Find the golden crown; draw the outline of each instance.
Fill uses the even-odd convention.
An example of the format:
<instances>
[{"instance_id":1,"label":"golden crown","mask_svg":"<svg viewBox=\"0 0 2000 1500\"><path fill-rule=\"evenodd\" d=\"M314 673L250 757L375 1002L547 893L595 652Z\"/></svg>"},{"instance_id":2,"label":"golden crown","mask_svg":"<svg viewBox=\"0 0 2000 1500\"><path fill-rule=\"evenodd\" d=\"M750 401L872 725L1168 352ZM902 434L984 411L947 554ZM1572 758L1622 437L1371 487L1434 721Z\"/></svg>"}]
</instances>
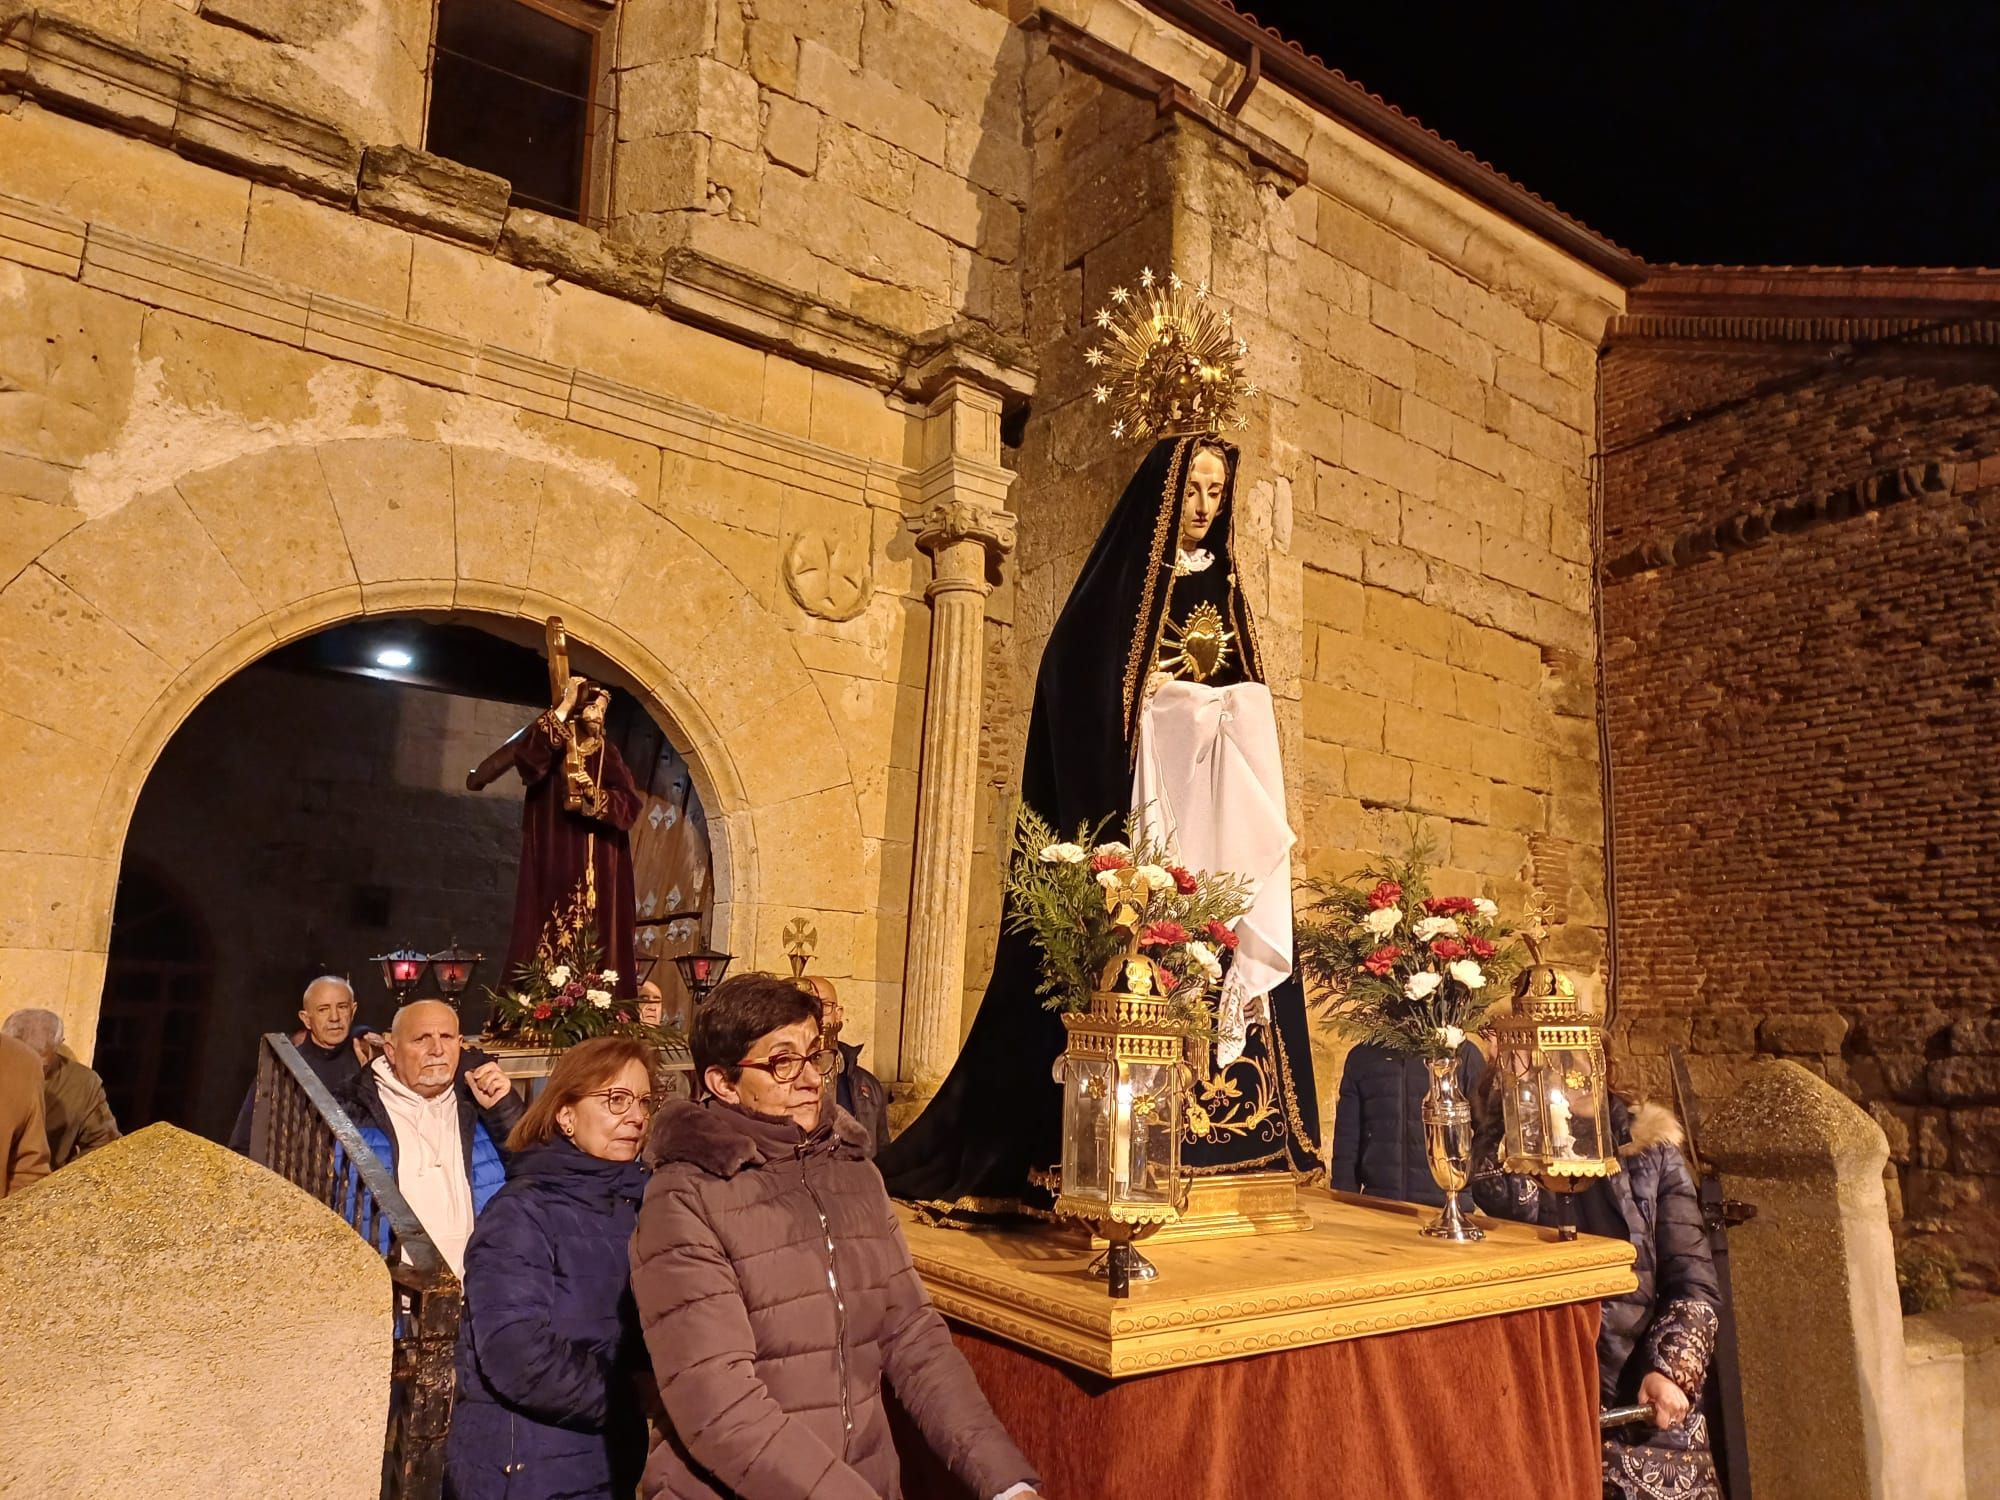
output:
<instances>
[{"instance_id":1,"label":"golden crown","mask_svg":"<svg viewBox=\"0 0 2000 1500\"><path fill-rule=\"evenodd\" d=\"M1096 312L1094 322L1105 340L1085 350L1085 361L1102 376L1092 393L1096 403L1112 407L1112 436L1145 438L1196 433L1219 433L1231 426L1245 428L1248 420L1235 409L1258 390L1243 374L1248 345L1234 330L1230 312L1212 301L1206 280L1191 287L1175 272L1161 279L1147 267L1141 270L1137 295L1122 285L1113 289L1110 303Z\"/></svg>"}]
</instances>

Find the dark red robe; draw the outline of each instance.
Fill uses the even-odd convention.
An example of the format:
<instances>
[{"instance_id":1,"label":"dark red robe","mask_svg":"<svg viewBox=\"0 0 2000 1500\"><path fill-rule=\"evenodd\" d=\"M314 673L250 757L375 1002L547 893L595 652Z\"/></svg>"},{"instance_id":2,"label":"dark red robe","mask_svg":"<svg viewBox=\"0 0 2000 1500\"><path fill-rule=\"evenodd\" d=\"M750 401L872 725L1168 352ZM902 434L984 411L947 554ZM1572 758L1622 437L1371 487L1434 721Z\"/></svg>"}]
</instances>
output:
<instances>
[{"instance_id":1,"label":"dark red robe","mask_svg":"<svg viewBox=\"0 0 2000 1500\"><path fill-rule=\"evenodd\" d=\"M603 965L618 972L613 994L625 999L636 996L634 954L635 894L628 834L643 804L632 774L616 748L607 740L587 758L587 768L606 795L604 820L594 819L564 808L561 743L556 737L552 715L544 714L515 740L515 763L525 787L521 853L506 972L510 982L519 965L532 963L552 915L568 908L575 899L588 864L594 866L596 906L592 921Z\"/></svg>"}]
</instances>

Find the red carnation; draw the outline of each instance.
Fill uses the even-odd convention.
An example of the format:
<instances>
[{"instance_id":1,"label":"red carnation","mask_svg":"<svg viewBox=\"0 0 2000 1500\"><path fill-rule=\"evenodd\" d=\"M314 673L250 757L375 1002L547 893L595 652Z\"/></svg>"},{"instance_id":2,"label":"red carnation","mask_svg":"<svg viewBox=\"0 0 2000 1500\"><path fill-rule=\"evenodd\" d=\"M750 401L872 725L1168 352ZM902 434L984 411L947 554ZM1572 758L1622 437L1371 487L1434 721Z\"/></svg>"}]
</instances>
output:
<instances>
[{"instance_id":1,"label":"red carnation","mask_svg":"<svg viewBox=\"0 0 2000 1500\"><path fill-rule=\"evenodd\" d=\"M555 997L553 1002L556 1007L562 1009L568 1009L573 1008L577 1000L565 991Z\"/></svg>"},{"instance_id":2,"label":"red carnation","mask_svg":"<svg viewBox=\"0 0 2000 1500\"><path fill-rule=\"evenodd\" d=\"M1091 857L1090 866L1093 872L1101 873L1107 871L1125 868L1128 862L1124 857L1108 854L1098 854Z\"/></svg>"},{"instance_id":3,"label":"red carnation","mask_svg":"<svg viewBox=\"0 0 2000 1500\"><path fill-rule=\"evenodd\" d=\"M1361 968L1378 977L1386 977L1391 971L1396 961L1403 956L1402 950L1394 945L1382 945L1375 950L1363 961Z\"/></svg>"},{"instance_id":4,"label":"red carnation","mask_svg":"<svg viewBox=\"0 0 2000 1500\"><path fill-rule=\"evenodd\" d=\"M1221 949L1235 950L1240 940L1234 931L1220 921L1211 920L1206 925L1204 931L1211 941Z\"/></svg>"},{"instance_id":5,"label":"red carnation","mask_svg":"<svg viewBox=\"0 0 2000 1500\"><path fill-rule=\"evenodd\" d=\"M564 988L561 993L563 999L568 1003L572 1004L584 997L586 988L581 980L572 980Z\"/></svg>"},{"instance_id":6,"label":"red carnation","mask_svg":"<svg viewBox=\"0 0 2000 1500\"><path fill-rule=\"evenodd\" d=\"M1493 958L1497 951L1496 945L1488 939L1476 936L1469 939L1471 951L1475 957L1484 960Z\"/></svg>"},{"instance_id":7,"label":"red carnation","mask_svg":"<svg viewBox=\"0 0 2000 1500\"><path fill-rule=\"evenodd\" d=\"M1176 865L1166 867L1175 882L1176 888L1181 895L1195 895L1198 889L1198 884L1194 876L1183 867Z\"/></svg>"},{"instance_id":8,"label":"red carnation","mask_svg":"<svg viewBox=\"0 0 2000 1500\"><path fill-rule=\"evenodd\" d=\"M539 1021L549 1019L553 1013L551 1006L545 1003L535 1005L532 1012L533 1018Z\"/></svg>"},{"instance_id":9,"label":"red carnation","mask_svg":"<svg viewBox=\"0 0 2000 1500\"><path fill-rule=\"evenodd\" d=\"M633 1019L629 1011L620 1009L616 1014L617 1020L621 1023L628 1023Z\"/></svg>"},{"instance_id":10,"label":"red carnation","mask_svg":"<svg viewBox=\"0 0 2000 1500\"><path fill-rule=\"evenodd\" d=\"M1189 940L1189 934L1185 927L1174 921L1159 921L1150 924L1141 931L1140 942L1147 946L1170 946L1182 944Z\"/></svg>"},{"instance_id":11,"label":"red carnation","mask_svg":"<svg viewBox=\"0 0 2000 1500\"><path fill-rule=\"evenodd\" d=\"M1472 898L1460 896L1428 897L1423 904L1426 912L1431 915L1467 916L1476 915L1477 909Z\"/></svg>"},{"instance_id":12,"label":"red carnation","mask_svg":"<svg viewBox=\"0 0 2000 1500\"><path fill-rule=\"evenodd\" d=\"M1368 895L1368 905L1371 910L1382 910L1394 906L1401 900L1403 892L1399 883L1385 880L1377 884Z\"/></svg>"},{"instance_id":13,"label":"red carnation","mask_svg":"<svg viewBox=\"0 0 2000 1500\"><path fill-rule=\"evenodd\" d=\"M1452 937L1439 937L1431 943L1430 950L1433 957L1443 961L1449 961L1462 958L1467 951L1464 944Z\"/></svg>"}]
</instances>

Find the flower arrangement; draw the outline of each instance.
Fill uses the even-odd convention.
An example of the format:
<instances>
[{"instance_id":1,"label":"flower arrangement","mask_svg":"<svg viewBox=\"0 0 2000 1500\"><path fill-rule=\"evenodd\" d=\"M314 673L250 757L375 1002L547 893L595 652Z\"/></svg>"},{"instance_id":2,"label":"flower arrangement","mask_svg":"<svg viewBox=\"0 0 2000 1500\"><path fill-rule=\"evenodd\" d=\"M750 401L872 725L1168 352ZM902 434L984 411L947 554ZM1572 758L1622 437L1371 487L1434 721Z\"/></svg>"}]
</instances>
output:
<instances>
[{"instance_id":1,"label":"flower arrangement","mask_svg":"<svg viewBox=\"0 0 2000 1500\"><path fill-rule=\"evenodd\" d=\"M1358 1041L1371 1041L1394 1051L1441 1058L1452 1057L1468 1034L1480 1029L1507 989L1505 982L1521 966L1512 928L1500 921L1497 904L1486 898L1431 895L1428 862L1436 846L1413 824L1409 854L1402 859L1387 858L1337 884L1306 883L1314 898L1302 911L1294 940L1302 973L1322 991L1317 1002L1329 1024Z\"/></svg>"},{"instance_id":2,"label":"flower arrangement","mask_svg":"<svg viewBox=\"0 0 2000 1500\"><path fill-rule=\"evenodd\" d=\"M1079 828L1073 840L1063 840L1034 810L1024 807L1018 817L1007 882L1009 930L1030 932L1043 953L1043 975L1038 991L1049 1008L1067 1012L1087 1011L1093 991L1116 991L1168 1000L1173 1019L1198 1024L1208 1017L1201 1003L1220 984L1226 953L1237 945L1232 925L1248 908L1244 884L1234 876L1197 875L1174 863L1169 852L1145 842L1134 848L1135 827L1127 825L1125 841L1099 842L1106 824Z\"/></svg>"},{"instance_id":3,"label":"flower arrangement","mask_svg":"<svg viewBox=\"0 0 2000 1500\"><path fill-rule=\"evenodd\" d=\"M620 977L615 970L599 968L601 954L593 930L585 926L554 951L544 948L533 962L517 965L512 984L500 990L486 990L491 1007L486 1033L492 1038L524 1046L563 1049L587 1039L609 1035L633 1036L661 1046L678 1039L663 1028L647 1025L638 1018L637 1001L616 998L613 991Z\"/></svg>"}]
</instances>

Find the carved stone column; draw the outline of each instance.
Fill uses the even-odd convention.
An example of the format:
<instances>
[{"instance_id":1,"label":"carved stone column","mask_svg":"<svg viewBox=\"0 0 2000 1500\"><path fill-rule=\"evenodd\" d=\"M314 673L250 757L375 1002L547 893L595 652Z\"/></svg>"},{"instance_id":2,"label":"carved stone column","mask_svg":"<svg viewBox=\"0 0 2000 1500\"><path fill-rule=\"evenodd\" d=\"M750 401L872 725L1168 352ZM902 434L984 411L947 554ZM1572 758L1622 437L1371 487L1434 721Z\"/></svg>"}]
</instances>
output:
<instances>
[{"instance_id":1,"label":"carved stone column","mask_svg":"<svg viewBox=\"0 0 2000 1500\"><path fill-rule=\"evenodd\" d=\"M918 546L933 558L933 577L927 589L932 615L898 1070L900 1115L935 1092L960 1046L968 906L977 809L979 740L981 725L985 603L999 560L1014 547L1016 521L1003 507L1013 474L999 465L1000 399L983 388L952 378L930 404L921 479L924 508L912 521Z\"/></svg>"}]
</instances>

